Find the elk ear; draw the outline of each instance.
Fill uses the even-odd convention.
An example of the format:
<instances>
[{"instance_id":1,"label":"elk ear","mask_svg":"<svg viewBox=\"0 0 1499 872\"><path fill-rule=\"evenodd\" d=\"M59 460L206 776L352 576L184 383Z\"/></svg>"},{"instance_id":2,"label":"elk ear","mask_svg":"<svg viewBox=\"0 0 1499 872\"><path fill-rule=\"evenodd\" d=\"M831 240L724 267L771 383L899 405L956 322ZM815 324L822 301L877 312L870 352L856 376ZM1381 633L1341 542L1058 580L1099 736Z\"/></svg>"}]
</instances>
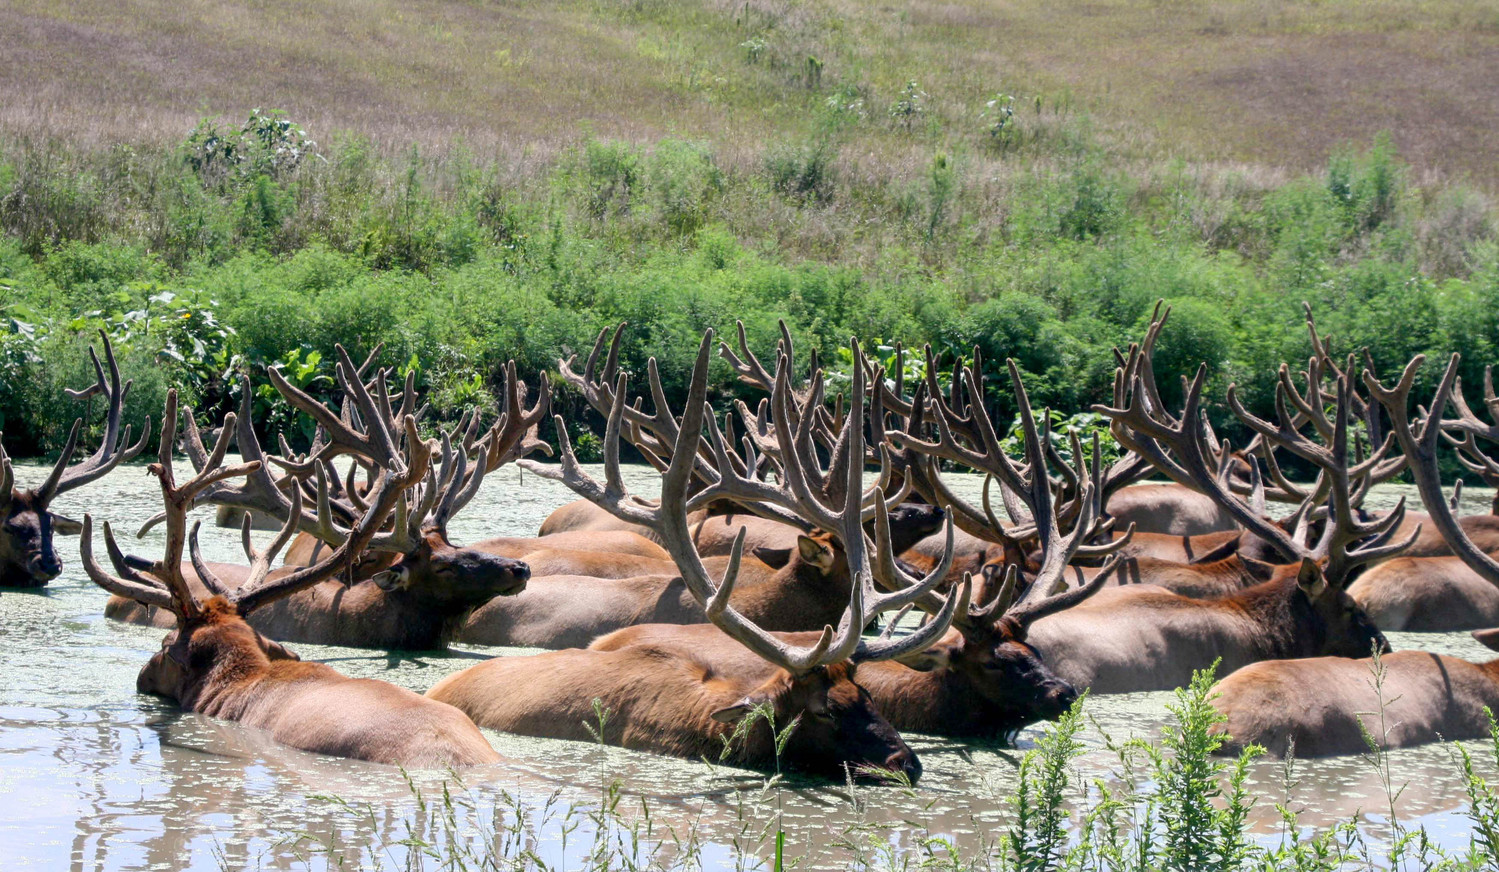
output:
<instances>
[{"instance_id":1,"label":"elk ear","mask_svg":"<svg viewBox=\"0 0 1499 872\"><path fill-rule=\"evenodd\" d=\"M75 520L55 513L50 513L54 534L70 536L76 535L80 535L82 531L82 526L81 522Z\"/></svg>"},{"instance_id":2,"label":"elk ear","mask_svg":"<svg viewBox=\"0 0 1499 872\"><path fill-rule=\"evenodd\" d=\"M1273 564L1244 555L1240 555L1240 559L1247 573L1253 577L1262 581L1269 580L1273 575L1276 568Z\"/></svg>"},{"instance_id":3,"label":"elk ear","mask_svg":"<svg viewBox=\"0 0 1499 872\"><path fill-rule=\"evenodd\" d=\"M1239 552L1240 537L1234 537L1205 553L1188 560L1189 564L1201 564L1221 561Z\"/></svg>"},{"instance_id":4,"label":"elk ear","mask_svg":"<svg viewBox=\"0 0 1499 872\"><path fill-rule=\"evenodd\" d=\"M370 578L383 591L392 591L404 588L409 577L409 573L403 564L398 564L390 568L377 573Z\"/></svg>"},{"instance_id":5,"label":"elk ear","mask_svg":"<svg viewBox=\"0 0 1499 872\"><path fill-rule=\"evenodd\" d=\"M797 541L798 552L803 560L825 570L831 568L833 561L832 549L816 539L800 534Z\"/></svg>"},{"instance_id":6,"label":"elk ear","mask_svg":"<svg viewBox=\"0 0 1499 872\"><path fill-rule=\"evenodd\" d=\"M1486 647L1493 650L1499 651L1499 628L1491 628L1487 629L1472 631L1473 638Z\"/></svg>"},{"instance_id":7,"label":"elk ear","mask_svg":"<svg viewBox=\"0 0 1499 872\"><path fill-rule=\"evenodd\" d=\"M1327 590L1328 586L1320 566L1316 561L1308 558L1303 558L1299 567L1297 581L1300 587L1310 600L1315 601L1321 597Z\"/></svg>"},{"instance_id":8,"label":"elk ear","mask_svg":"<svg viewBox=\"0 0 1499 872\"><path fill-rule=\"evenodd\" d=\"M752 555L768 566L774 569L781 569L791 561L791 548L775 548L764 546L757 546L751 549Z\"/></svg>"},{"instance_id":9,"label":"elk ear","mask_svg":"<svg viewBox=\"0 0 1499 872\"><path fill-rule=\"evenodd\" d=\"M286 648L280 643L259 635L259 641L264 652L270 660L281 660L300 661L300 656Z\"/></svg>"},{"instance_id":10,"label":"elk ear","mask_svg":"<svg viewBox=\"0 0 1499 872\"><path fill-rule=\"evenodd\" d=\"M717 722L728 724L736 724L767 700L762 696L746 696L734 704L713 712L710 716Z\"/></svg>"}]
</instances>

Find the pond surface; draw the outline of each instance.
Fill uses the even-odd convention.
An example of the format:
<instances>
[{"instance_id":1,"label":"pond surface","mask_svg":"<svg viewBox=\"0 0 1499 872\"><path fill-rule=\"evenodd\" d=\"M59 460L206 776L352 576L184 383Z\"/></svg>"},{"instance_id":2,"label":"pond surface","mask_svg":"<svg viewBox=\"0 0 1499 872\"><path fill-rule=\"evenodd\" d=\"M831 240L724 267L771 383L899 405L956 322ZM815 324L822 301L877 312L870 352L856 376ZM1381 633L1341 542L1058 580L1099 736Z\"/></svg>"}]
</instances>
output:
<instances>
[{"instance_id":1,"label":"pond surface","mask_svg":"<svg viewBox=\"0 0 1499 872\"><path fill-rule=\"evenodd\" d=\"M255 730L180 711L174 705L135 692L136 673L160 644L162 631L109 622L101 614L107 595L87 580L78 563L76 538L59 542L67 570L41 593L0 594L0 795L7 797L0 821L0 870L158 870L326 868L327 858L308 855L314 845L337 842L370 866L386 860L355 849L401 838L403 822L417 811L412 785L429 795L441 791L445 773L404 773L392 768L302 753L272 744ZM622 808L648 803L656 839L668 828L701 840L704 866L731 866L742 850L767 855L761 830L779 808L784 812L788 854L818 868L845 866L851 855L835 844L838 834L857 827L896 847L921 836L910 821L974 848L995 838L1007 820L1019 757L1037 733L1028 730L1016 750L908 734L926 769L913 790L798 783L765 791L759 774L587 744L486 733L506 762L464 773L467 795L499 806L535 808L541 837L531 848L549 863L577 867L588 844L560 817L548 821L542 810L572 803L595 805L608 785L618 783ZM1407 785L1397 808L1405 824L1423 823L1442 842L1467 844L1463 786L1453 745L1435 745L1390 754L1394 783ZM573 497L560 485L508 468L496 474L452 526L455 542L500 535L532 535L550 511ZM1306 809L1302 823L1322 825L1386 809L1386 792L1367 758L1298 761L1289 804ZM381 678L420 691L482 657L528 653L519 650L467 648L415 656L297 644L301 657L329 662L346 674ZM1105 777L1117 763L1103 737L1155 736L1166 721L1169 693L1094 698L1081 772ZM131 531L160 506L156 483L137 465L59 499L57 510L79 518L85 510ZM1254 810L1255 827L1268 836L1279 832L1279 818L1268 801L1287 799L1283 764L1266 760L1252 769L1256 793L1270 798ZM1491 655L1466 634L1396 634L1389 636L1395 648L1423 648L1485 661ZM237 533L205 525L203 546L209 559L241 560ZM143 556L159 556L162 537L152 534L126 548ZM1370 508L1384 508L1412 489L1384 488L1371 499ZM1465 512L1486 511L1492 494L1465 491ZM630 478L640 494L653 491L655 474L636 468ZM16 472L23 483L36 483L47 470L23 463Z\"/></svg>"}]
</instances>

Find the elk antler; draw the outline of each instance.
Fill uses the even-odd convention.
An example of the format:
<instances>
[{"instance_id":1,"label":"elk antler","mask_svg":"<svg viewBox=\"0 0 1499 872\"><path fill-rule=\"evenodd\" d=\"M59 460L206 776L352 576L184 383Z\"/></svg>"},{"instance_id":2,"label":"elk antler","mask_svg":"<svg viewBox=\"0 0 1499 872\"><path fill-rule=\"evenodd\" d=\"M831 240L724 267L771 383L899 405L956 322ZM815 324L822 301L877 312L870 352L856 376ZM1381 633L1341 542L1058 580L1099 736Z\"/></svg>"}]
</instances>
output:
<instances>
[{"instance_id":1,"label":"elk antler","mask_svg":"<svg viewBox=\"0 0 1499 872\"><path fill-rule=\"evenodd\" d=\"M76 465L68 465L76 448L83 418L75 420L61 455L45 481L35 492L41 507L45 508L57 494L76 488L102 478L124 461L132 460L143 452L151 432L151 418L147 418L141 437L134 445L130 444L131 431L129 426L122 427L123 405L133 382L128 380L122 385L118 366L108 334L100 330L108 373L93 347L89 347L89 355L96 374L96 384L82 390L65 389L72 399L86 400L102 394L106 401L105 437L93 455ZM9 498L9 485L4 488L5 499Z\"/></svg>"}]
</instances>

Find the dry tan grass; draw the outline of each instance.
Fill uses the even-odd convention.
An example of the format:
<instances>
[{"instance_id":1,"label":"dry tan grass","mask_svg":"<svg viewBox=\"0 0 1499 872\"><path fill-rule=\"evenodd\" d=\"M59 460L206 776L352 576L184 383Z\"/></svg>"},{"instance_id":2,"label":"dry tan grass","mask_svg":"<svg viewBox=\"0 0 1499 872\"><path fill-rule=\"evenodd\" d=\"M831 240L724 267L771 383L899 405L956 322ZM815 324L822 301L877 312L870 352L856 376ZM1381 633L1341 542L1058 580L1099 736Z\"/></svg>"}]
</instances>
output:
<instances>
[{"instance_id":1,"label":"dry tan grass","mask_svg":"<svg viewBox=\"0 0 1499 872\"><path fill-rule=\"evenodd\" d=\"M805 138L823 95L804 88L807 57L823 64L824 84L855 81L868 90L871 121L852 136L844 156L858 171L917 178L937 147L972 147L980 139L977 111L999 89L1026 95L1019 111L1032 114L1036 94L1054 118L1086 110L1119 152L1137 157L1172 156L1302 170L1321 165L1330 149L1386 131L1421 173L1468 176L1493 189L1499 172L1499 10L1479 0L1177 2L1130 0L1062 4L1025 0L874 4L852 1L524 0L504 3L451 0L180 0L11 0L0 13L0 130L88 143L176 141L204 113L240 117L256 106L282 108L318 136L353 129L389 146L443 150L460 140L481 157L544 160L585 131L642 142L673 134L710 140L728 163L758 160L766 138ZM883 114L905 81L920 81L941 128L932 136L892 131ZM754 64L740 44L755 36L768 48Z\"/></svg>"}]
</instances>

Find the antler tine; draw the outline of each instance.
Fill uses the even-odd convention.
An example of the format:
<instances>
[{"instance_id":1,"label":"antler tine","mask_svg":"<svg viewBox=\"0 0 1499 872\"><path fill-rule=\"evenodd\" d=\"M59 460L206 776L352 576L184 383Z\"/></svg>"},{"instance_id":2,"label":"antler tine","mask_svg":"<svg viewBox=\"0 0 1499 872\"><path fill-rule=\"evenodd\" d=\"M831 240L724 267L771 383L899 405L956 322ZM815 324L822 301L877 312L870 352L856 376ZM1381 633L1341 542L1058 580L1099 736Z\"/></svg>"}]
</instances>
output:
<instances>
[{"instance_id":1,"label":"antler tine","mask_svg":"<svg viewBox=\"0 0 1499 872\"><path fill-rule=\"evenodd\" d=\"M767 392L773 390L775 378L764 367L749 348L745 329L742 320L736 320L737 339L742 358L734 352L727 342L720 342L719 355L734 369L740 380ZM785 330L784 320L781 327Z\"/></svg>"},{"instance_id":2,"label":"antler tine","mask_svg":"<svg viewBox=\"0 0 1499 872\"><path fill-rule=\"evenodd\" d=\"M1091 596L1106 585L1122 564L1122 558L1114 555L1094 578L1077 588L1049 595L1037 600L1028 600L1030 591L1016 603L1005 610L1001 620L1012 621L1022 628L1046 616L1068 609ZM1031 587L1032 591L1039 587L1039 578Z\"/></svg>"},{"instance_id":3,"label":"antler tine","mask_svg":"<svg viewBox=\"0 0 1499 872\"><path fill-rule=\"evenodd\" d=\"M107 401L104 438L95 453L75 466L67 467L76 443L70 436L70 444L45 484L37 492L44 506L58 493L65 492L102 478L123 462L133 460L142 453L150 438L152 421L147 416L140 439L131 445L131 428L122 425L123 407L133 382L121 382L119 368L107 332L100 330L108 373L91 345L88 352L96 374L96 383L83 391L66 390L67 395L76 399L86 399L102 393ZM83 422L80 417L75 425L75 429Z\"/></svg>"},{"instance_id":4,"label":"antler tine","mask_svg":"<svg viewBox=\"0 0 1499 872\"><path fill-rule=\"evenodd\" d=\"M927 648L939 641L954 622L956 617L969 611L972 583L970 574L965 572L963 580L943 603L941 609L916 631L898 639L892 639L884 635L876 640L860 640L851 657L855 662L865 662L895 659ZM907 605L899 614L904 614L911 606Z\"/></svg>"},{"instance_id":5,"label":"antler tine","mask_svg":"<svg viewBox=\"0 0 1499 872\"><path fill-rule=\"evenodd\" d=\"M516 364L512 359L505 364L506 387L501 415L485 437L494 444L488 455L486 472L491 472L503 465L538 450L551 457L551 446L537 437L539 425L550 413L551 391L544 377L539 382L536 403L529 411L525 407L526 387L519 377Z\"/></svg>"},{"instance_id":6,"label":"antler tine","mask_svg":"<svg viewBox=\"0 0 1499 872\"><path fill-rule=\"evenodd\" d=\"M63 475L75 451L83 421L82 417L74 420L69 435L57 461L44 482L35 492L38 501L45 507L51 500L59 491Z\"/></svg>"},{"instance_id":7,"label":"antler tine","mask_svg":"<svg viewBox=\"0 0 1499 872\"><path fill-rule=\"evenodd\" d=\"M13 498L14 476L12 461L3 448L3 432L0 432L0 509L8 508Z\"/></svg>"},{"instance_id":8,"label":"antler tine","mask_svg":"<svg viewBox=\"0 0 1499 872\"><path fill-rule=\"evenodd\" d=\"M111 593L126 597L146 605L164 608L177 614L183 614L182 609L165 586L161 586L154 580L137 574L128 579L109 574L99 564L93 552L93 525L91 513L84 513L80 544L80 555L86 574L98 586ZM109 524L104 522L106 542L114 542ZM111 550L117 551L117 546Z\"/></svg>"}]
</instances>

